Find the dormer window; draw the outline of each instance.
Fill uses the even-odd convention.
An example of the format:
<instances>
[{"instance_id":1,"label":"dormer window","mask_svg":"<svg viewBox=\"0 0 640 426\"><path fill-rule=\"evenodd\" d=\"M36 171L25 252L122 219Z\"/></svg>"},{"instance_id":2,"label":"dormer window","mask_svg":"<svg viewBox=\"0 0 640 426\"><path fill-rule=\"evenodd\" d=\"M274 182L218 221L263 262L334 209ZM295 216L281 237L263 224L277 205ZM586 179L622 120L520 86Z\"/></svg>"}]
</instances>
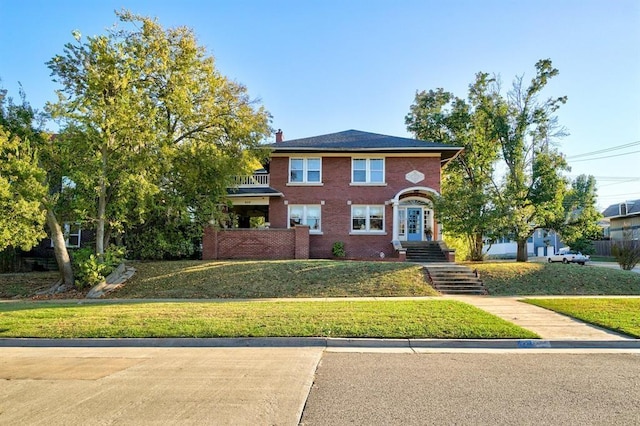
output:
<instances>
[{"instance_id":1,"label":"dormer window","mask_svg":"<svg viewBox=\"0 0 640 426\"><path fill-rule=\"evenodd\" d=\"M622 216L626 216L627 214L627 207L626 203L623 203L619 204L619 215Z\"/></svg>"}]
</instances>

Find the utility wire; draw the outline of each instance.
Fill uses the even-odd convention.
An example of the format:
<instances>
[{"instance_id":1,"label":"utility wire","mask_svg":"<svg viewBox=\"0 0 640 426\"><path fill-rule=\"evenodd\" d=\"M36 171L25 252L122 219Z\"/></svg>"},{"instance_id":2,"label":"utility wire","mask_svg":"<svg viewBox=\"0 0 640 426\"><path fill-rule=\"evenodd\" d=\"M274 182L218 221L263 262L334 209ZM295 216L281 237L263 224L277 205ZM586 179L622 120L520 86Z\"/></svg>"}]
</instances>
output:
<instances>
[{"instance_id":1,"label":"utility wire","mask_svg":"<svg viewBox=\"0 0 640 426\"><path fill-rule=\"evenodd\" d=\"M584 159L573 160L571 161L572 163L576 162L589 161L601 159L617 157L631 154L636 153L640 153L640 151L631 151L633 152L629 152L625 153L599 157Z\"/></svg>"},{"instance_id":2,"label":"utility wire","mask_svg":"<svg viewBox=\"0 0 640 426\"><path fill-rule=\"evenodd\" d=\"M640 145L640 141L633 142L617 146L607 148L595 151L579 154L567 157L567 159L573 159L578 158L595 155L604 153L621 149L628 148L633 146Z\"/></svg>"}]
</instances>

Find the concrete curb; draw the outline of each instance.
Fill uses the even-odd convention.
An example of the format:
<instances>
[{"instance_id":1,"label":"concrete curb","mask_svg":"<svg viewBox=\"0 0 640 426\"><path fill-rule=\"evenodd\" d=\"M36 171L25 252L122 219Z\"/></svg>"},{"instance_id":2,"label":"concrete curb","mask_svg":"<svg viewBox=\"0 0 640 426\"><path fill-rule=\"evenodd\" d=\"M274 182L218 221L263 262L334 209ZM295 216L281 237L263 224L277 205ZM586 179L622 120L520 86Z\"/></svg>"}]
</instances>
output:
<instances>
[{"instance_id":1,"label":"concrete curb","mask_svg":"<svg viewBox=\"0 0 640 426\"><path fill-rule=\"evenodd\" d=\"M261 347L292 347L357 348L392 349L402 348L407 349L569 349L640 349L640 339L626 340L552 340L530 339L498 339L492 340L470 339L367 339L309 337L311 338L117 338L95 339L52 339L30 338L0 338L0 347L128 347L189 348L200 347L204 348Z\"/></svg>"}]
</instances>

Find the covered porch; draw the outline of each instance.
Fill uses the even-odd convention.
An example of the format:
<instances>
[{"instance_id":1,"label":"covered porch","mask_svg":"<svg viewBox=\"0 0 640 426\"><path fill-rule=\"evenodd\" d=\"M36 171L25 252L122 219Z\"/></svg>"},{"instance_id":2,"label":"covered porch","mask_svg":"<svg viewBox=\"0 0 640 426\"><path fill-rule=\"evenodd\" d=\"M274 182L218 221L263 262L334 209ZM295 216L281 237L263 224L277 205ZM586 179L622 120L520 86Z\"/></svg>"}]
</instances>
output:
<instances>
[{"instance_id":1,"label":"covered porch","mask_svg":"<svg viewBox=\"0 0 640 426\"><path fill-rule=\"evenodd\" d=\"M433 205L433 197L440 194L432 188L416 186L404 189L396 194L390 201L393 213L392 218L392 238L394 244L406 242L419 242L436 241L441 240L441 228L435 217Z\"/></svg>"}]
</instances>

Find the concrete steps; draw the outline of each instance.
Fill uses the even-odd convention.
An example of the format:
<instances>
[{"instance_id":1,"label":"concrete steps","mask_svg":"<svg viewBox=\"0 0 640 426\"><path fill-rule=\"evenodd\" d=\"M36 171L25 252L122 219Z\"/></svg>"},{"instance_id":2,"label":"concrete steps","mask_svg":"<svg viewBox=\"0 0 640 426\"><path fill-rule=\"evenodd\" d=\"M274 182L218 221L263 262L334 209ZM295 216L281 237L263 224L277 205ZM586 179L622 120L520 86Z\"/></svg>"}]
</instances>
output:
<instances>
[{"instance_id":1,"label":"concrete steps","mask_svg":"<svg viewBox=\"0 0 640 426\"><path fill-rule=\"evenodd\" d=\"M406 255L406 261L425 263L438 262L446 262L446 257L441 248L438 242L407 242L403 241L402 246L407 250Z\"/></svg>"},{"instance_id":2,"label":"concrete steps","mask_svg":"<svg viewBox=\"0 0 640 426\"><path fill-rule=\"evenodd\" d=\"M470 268L452 263L434 263L424 266L425 272L432 286L441 293L446 294L463 294L486 295L487 291L483 283Z\"/></svg>"}]
</instances>

